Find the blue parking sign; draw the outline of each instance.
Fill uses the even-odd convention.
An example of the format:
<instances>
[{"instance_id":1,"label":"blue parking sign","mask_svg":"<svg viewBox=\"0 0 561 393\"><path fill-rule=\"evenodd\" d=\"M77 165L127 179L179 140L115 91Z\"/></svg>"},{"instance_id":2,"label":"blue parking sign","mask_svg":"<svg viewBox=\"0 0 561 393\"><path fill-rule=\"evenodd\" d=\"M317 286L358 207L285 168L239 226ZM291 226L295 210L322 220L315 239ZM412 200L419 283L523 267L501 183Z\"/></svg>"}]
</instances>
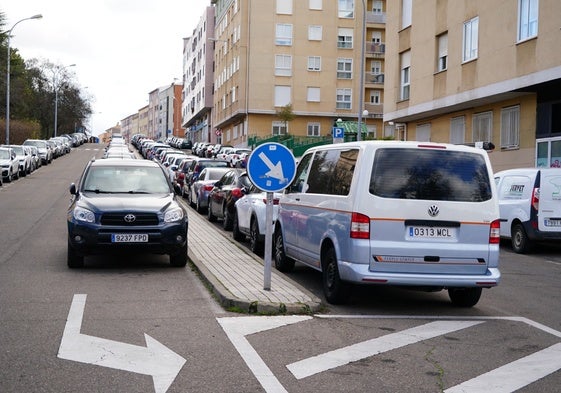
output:
<instances>
[{"instance_id":1,"label":"blue parking sign","mask_svg":"<svg viewBox=\"0 0 561 393\"><path fill-rule=\"evenodd\" d=\"M264 143L253 150L248 159L247 166L247 173L252 182L260 189L266 192L277 192L286 188L294 180L296 169L296 161L291 151L285 146L278 143Z\"/></svg>"},{"instance_id":2,"label":"blue parking sign","mask_svg":"<svg viewBox=\"0 0 561 393\"><path fill-rule=\"evenodd\" d=\"M344 128L342 127L333 127L332 132L332 137L340 139L340 138L344 138Z\"/></svg>"}]
</instances>

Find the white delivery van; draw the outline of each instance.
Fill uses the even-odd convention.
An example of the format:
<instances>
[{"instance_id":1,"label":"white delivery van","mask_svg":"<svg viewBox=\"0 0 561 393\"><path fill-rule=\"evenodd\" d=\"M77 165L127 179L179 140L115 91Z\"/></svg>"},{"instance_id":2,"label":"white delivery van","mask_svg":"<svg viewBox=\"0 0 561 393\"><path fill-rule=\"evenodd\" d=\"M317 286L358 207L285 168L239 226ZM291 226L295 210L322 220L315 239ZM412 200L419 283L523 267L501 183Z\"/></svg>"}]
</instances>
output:
<instances>
[{"instance_id":1,"label":"white delivery van","mask_svg":"<svg viewBox=\"0 0 561 393\"><path fill-rule=\"evenodd\" d=\"M561 168L522 168L502 171L495 174L495 181L497 186L501 221L500 228L500 236L507 239L511 239L512 248L517 253L524 253L529 252L536 242L561 240Z\"/></svg>"},{"instance_id":2,"label":"white delivery van","mask_svg":"<svg viewBox=\"0 0 561 393\"><path fill-rule=\"evenodd\" d=\"M329 303L345 302L350 283L405 286L433 291L447 289L453 304L468 307L476 305L483 289L498 285L500 279L499 262L499 210L492 170L486 150L465 146L418 142L382 141L363 141L319 146L307 150L299 161L294 179L281 196L274 234L273 256L276 269L289 272L297 261L320 271L322 275L324 295Z\"/></svg>"}]
</instances>

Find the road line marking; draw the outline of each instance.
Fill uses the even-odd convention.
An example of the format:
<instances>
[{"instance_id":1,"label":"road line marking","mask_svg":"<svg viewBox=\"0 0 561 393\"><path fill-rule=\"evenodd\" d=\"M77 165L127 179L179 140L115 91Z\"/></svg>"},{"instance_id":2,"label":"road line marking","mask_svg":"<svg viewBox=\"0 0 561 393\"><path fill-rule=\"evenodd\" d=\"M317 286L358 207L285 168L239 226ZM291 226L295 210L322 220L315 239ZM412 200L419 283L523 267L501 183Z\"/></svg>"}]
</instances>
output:
<instances>
[{"instance_id":1,"label":"road line marking","mask_svg":"<svg viewBox=\"0 0 561 393\"><path fill-rule=\"evenodd\" d=\"M287 365L287 367L297 379L302 379L324 371L338 367L369 357L418 342L477 325L483 323L483 321L436 321L427 324L359 343L315 356Z\"/></svg>"},{"instance_id":2,"label":"road line marking","mask_svg":"<svg viewBox=\"0 0 561 393\"><path fill-rule=\"evenodd\" d=\"M540 379L561 369L561 343L547 348L505 365L448 389L443 392L448 393L457 393L480 392L484 391L496 393L509 393L522 388Z\"/></svg>"}]
</instances>

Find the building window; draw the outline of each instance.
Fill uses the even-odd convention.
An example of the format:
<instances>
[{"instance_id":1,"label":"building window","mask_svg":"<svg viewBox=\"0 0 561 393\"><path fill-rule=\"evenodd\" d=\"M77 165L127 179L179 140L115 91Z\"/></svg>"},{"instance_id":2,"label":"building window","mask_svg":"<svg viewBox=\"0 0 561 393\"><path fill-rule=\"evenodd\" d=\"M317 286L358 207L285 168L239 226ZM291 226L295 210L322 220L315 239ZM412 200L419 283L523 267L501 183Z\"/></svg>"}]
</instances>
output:
<instances>
[{"instance_id":1,"label":"building window","mask_svg":"<svg viewBox=\"0 0 561 393\"><path fill-rule=\"evenodd\" d=\"M314 25L310 25L308 28L308 40L315 41L321 41L322 39L322 26Z\"/></svg>"},{"instance_id":2,"label":"building window","mask_svg":"<svg viewBox=\"0 0 561 393\"><path fill-rule=\"evenodd\" d=\"M472 138L472 142L487 142L492 141L492 112L489 111L473 115L473 120L472 129L473 133Z\"/></svg>"},{"instance_id":3,"label":"building window","mask_svg":"<svg viewBox=\"0 0 561 393\"><path fill-rule=\"evenodd\" d=\"M372 12L375 14L379 15L383 13L383 2L380 0L374 0L372 4Z\"/></svg>"},{"instance_id":4,"label":"building window","mask_svg":"<svg viewBox=\"0 0 561 393\"><path fill-rule=\"evenodd\" d=\"M289 86L275 86L274 101L274 106L277 107L281 107L287 105L291 103L291 87Z\"/></svg>"},{"instance_id":5,"label":"building window","mask_svg":"<svg viewBox=\"0 0 561 393\"><path fill-rule=\"evenodd\" d=\"M438 45L437 71L439 72L443 71L447 69L448 46L448 35L449 34L445 33L437 37Z\"/></svg>"},{"instance_id":6,"label":"building window","mask_svg":"<svg viewBox=\"0 0 561 393\"><path fill-rule=\"evenodd\" d=\"M353 18L354 16L354 0L338 0L338 14L339 18Z\"/></svg>"},{"instance_id":7,"label":"building window","mask_svg":"<svg viewBox=\"0 0 561 393\"><path fill-rule=\"evenodd\" d=\"M283 121L273 121L272 124L272 135L286 135L287 133L287 123Z\"/></svg>"},{"instance_id":8,"label":"building window","mask_svg":"<svg viewBox=\"0 0 561 393\"><path fill-rule=\"evenodd\" d=\"M308 59L308 65L307 67L308 71L321 71L321 57L319 56L309 56Z\"/></svg>"},{"instance_id":9,"label":"building window","mask_svg":"<svg viewBox=\"0 0 561 393\"><path fill-rule=\"evenodd\" d=\"M536 37L538 33L538 16L539 0L519 0L518 23L518 41L522 41L531 38Z\"/></svg>"},{"instance_id":10,"label":"building window","mask_svg":"<svg viewBox=\"0 0 561 393\"><path fill-rule=\"evenodd\" d=\"M477 58L478 54L478 17L476 17L464 23L463 28L463 63Z\"/></svg>"},{"instance_id":11,"label":"building window","mask_svg":"<svg viewBox=\"0 0 561 393\"><path fill-rule=\"evenodd\" d=\"M455 144L465 144L465 116L459 116L451 119L450 134L450 143Z\"/></svg>"},{"instance_id":12,"label":"building window","mask_svg":"<svg viewBox=\"0 0 561 393\"><path fill-rule=\"evenodd\" d=\"M348 49L352 49L353 47L353 30L348 28L339 28L338 30L337 45L338 48Z\"/></svg>"},{"instance_id":13,"label":"building window","mask_svg":"<svg viewBox=\"0 0 561 393\"><path fill-rule=\"evenodd\" d=\"M309 9L312 10L322 10L322 0L309 0Z\"/></svg>"},{"instance_id":14,"label":"building window","mask_svg":"<svg viewBox=\"0 0 561 393\"><path fill-rule=\"evenodd\" d=\"M276 0L276 10L277 14L286 14L291 15L292 13L293 4L293 0Z\"/></svg>"},{"instance_id":15,"label":"building window","mask_svg":"<svg viewBox=\"0 0 561 393\"><path fill-rule=\"evenodd\" d=\"M417 141L426 142L430 142L431 130L431 125L429 124L424 124L420 125L416 125L416 139Z\"/></svg>"},{"instance_id":16,"label":"building window","mask_svg":"<svg viewBox=\"0 0 561 393\"><path fill-rule=\"evenodd\" d=\"M370 92L370 103L376 105L381 104L381 91L379 90L373 90L371 91Z\"/></svg>"},{"instance_id":17,"label":"building window","mask_svg":"<svg viewBox=\"0 0 561 393\"><path fill-rule=\"evenodd\" d=\"M408 100L410 96L410 72L411 60L410 51L406 51L400 55L401 70L400 81L400 100Z\"/></svg>"},{"instance_id":18,"label":"building window","mask_svg":"<svg viewBox=\"0 0 561 393\"><path fill-rule=\"evenodd\" d=\"M337 78L340 79L352 79L352 59L350 58L339 58L337 61Z\"/></svg>"},{"instance_id":19,"label":"building window","mask_svg":"<svg viewBox=\"0 0 561 393\"><path fill-rule=\"evenodd\" d=\"M291 76L292 74L292 56L288 55L275 55L275 75L278 76Z\"/></svg>"},{"instance_id":20,"label":"building window","mask_svg":"<svg viewBox=\"0 0 561 393\"><path fill-rule=\"evenodd\" d=\"M382 72L382 62L380 61L372 61L371 66L371 70L372 74L376 75L380 75Z\"/></svg>"},{"instance_id":21,"label":"building window","mask_svg":"<svg viewBox=\"0 0 561 393\"><path fill-rule=\"evenodd\" d=\"M293 28L292 24L277 24L276 27L276 37L275 41L276 45L289 46L293 45L292 44L292 28Z\"/></svg>"},{"instance_id":22,"label":"building window","mask_svg":"<svg viewBox=\"0 0 561 393\"><path fill-rule=\"evenodd\" d=\"M519 147L520 125L520 106L512 106L514 107L503 108L501 111L501 149L510 149Z\"/></svg>"},{"instance_id":23,"label":"building window","mask_svg":"<svg viewBox=\"0 0 561 393\"><path fill-rule=\"evenodd\" d=\"M336 109L351 109L352 89L348 88L344 88L346 89L337 89L336 92Z\"/></svg>"},{"instance_id":24,"label":"building window","mask_svg":"<svg viewBox=\"0 0 561 393\"><path fill-rule=\"evenodd\" d=\"M320 95L321 89L318 87L308 87L307 90L307 101L310 102L320 102Z\"/></svg>"},{"instance_id":25,"label":"building window","mask_svg":"<svg viewBox=\"0 0 561 393\"><path fill-rule=\"evenodd\" d=\"M308 123L307 126L307 136L312 137L317 137L321 135L320 130L321 130L320 125L320 123Z\"/></svg>"},{"instance_id":26,"label":"building window","mask_svg":"<svg viewBox=\"0 0 561 393\"><path fill-rule=\"evenodd\" d=\"M401 28L404 29L412 24L412 0L402 0L401 4L402 6L402 23Z\"/></svg>"}]
</instances>

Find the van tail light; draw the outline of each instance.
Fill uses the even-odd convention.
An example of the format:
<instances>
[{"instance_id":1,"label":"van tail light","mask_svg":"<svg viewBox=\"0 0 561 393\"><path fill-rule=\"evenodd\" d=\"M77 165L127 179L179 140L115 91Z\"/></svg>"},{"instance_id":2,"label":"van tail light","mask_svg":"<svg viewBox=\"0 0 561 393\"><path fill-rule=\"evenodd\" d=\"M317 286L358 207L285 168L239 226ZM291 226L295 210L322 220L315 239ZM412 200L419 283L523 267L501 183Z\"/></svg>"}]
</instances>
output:
<instances>
[{"instance_id":1,"label":"van tail light","mask_svg":"<svg viewBox=\"0 0 561 393\"><path fill-rule=\"evenodd\" d=\"M351 218L351 222L350 237L356 239L370 239L370 218L367 216L359 213L353 212Z\"/></svg>"},{"instance_id":2,"label":"van tail light","mask_svg":"<svg viewBox=\"0 0 561 393\"><path fill-rule=\"evenodd\" d=\"M238 199L242 197L243 195L243 193L241 189L239 188L234 188L233 190L232 188L231 194L233 198Z\"/></svg>"},{"instance_id":3,"label":"van tail light","mask_svg":"<svg viewBox=\"0 0 561 393\"><path fill-rule=\"evenodd\" d=\"M489 236L489 244L499 244L500 242L500 220L497 219L492 222L491 221Z\"/></svg>"},{"instance_id":4,"label":"van tail light","mask_svg":"<svg viewBox=\"0 0 561 393\"><path fill-rule=\"evenodd\" d=\"M539 209L539 199L540 189L538 188L534 188L532 194L532 206L537 212Z\"/></svg>"}]
</instances>

